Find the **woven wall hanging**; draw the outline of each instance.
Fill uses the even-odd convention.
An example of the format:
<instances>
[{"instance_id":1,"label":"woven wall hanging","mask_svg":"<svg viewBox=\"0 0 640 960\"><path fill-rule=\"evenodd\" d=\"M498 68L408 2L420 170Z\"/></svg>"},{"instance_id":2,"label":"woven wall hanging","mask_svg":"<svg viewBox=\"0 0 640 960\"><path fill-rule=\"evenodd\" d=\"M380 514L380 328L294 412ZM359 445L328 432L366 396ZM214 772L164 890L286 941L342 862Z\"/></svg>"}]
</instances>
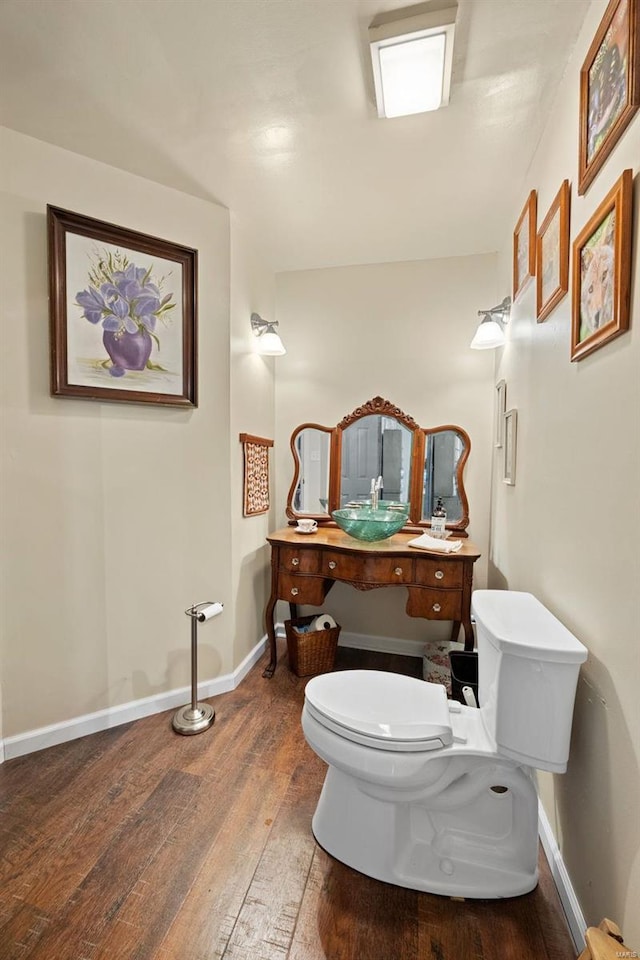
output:
<instances>
[{"instance_id":1,"label":"woven wall hanging","mask_svg":"<svg viewBox=\"0 0 640 960\"><path fill-rule=\"evenodd\" d=\"M269 462L268 449L274 445L273 440L242 433L238 436L243 445L244 459L244 481L243 516L252 516L267 512L270 506L269 495Z\"/></svg>"}]
</instances>

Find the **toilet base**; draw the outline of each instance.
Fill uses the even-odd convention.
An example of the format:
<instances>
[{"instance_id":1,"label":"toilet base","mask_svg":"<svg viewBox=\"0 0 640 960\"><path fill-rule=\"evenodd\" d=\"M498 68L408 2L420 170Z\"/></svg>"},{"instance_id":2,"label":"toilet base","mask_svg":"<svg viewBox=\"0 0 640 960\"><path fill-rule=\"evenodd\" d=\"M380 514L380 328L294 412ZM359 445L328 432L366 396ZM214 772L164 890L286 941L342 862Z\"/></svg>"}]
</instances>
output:
<instances>
[{"instance_id":1,"label":"toilet base","mask_svg":"<svg viewBox=\"0 0 640 960\"><path fill-rule=\"evenodd\" d=\"M537 885L537 793L527 770L478 760L477 766L434 796L402 803L401 793L394 801L375 796L376 788L330 765L312 823L314 836L321 847L334 858L370 877L406 888L449 896L484 899L511 897L529 893Z\"/></svg>"}]
</instances>

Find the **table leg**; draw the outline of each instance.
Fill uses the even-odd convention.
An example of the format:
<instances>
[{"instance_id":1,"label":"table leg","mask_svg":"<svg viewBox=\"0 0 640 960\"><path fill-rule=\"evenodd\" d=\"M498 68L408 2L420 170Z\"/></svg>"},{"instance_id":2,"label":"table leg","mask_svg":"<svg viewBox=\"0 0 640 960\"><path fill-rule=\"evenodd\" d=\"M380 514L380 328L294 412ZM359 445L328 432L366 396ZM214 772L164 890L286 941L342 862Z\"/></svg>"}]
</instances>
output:
<instances>
[{"instance_id":1,"label":"table leg","mask_svg":"<svg viewBox=\"0 0 640 960\"><path fill-rule=\"evenodd\" d=\"M474 650L475 638L472 624L470 619L462 621L464 631L465 643L464 648L465 652L471 652Z\"/></svg>"},{"instance_id":2,"label":"table leg","mask_svg":"<svg viewBox=\"0 0 640 960\"><path fill-rule=\"evenodd\" d=\"M275 633L274 618L273 618L277 595L272 593L268 602L265 613L266 631L269 643L270 658L270 662L264 670L262 676L269 679L272 678L276 668L277 660L277 650Z\"/></svg>"},{"instance_id":3,"label":"table leg","mask_svg":"<svg viewBox=\"0 0 640 960\"><path fill-rule=\"evenodd\" d=\"M461 624L461 620L454 620L452 623L452 629L450 639L451 642L457 642L458 640Z\"/></svg>"}]
</instances>

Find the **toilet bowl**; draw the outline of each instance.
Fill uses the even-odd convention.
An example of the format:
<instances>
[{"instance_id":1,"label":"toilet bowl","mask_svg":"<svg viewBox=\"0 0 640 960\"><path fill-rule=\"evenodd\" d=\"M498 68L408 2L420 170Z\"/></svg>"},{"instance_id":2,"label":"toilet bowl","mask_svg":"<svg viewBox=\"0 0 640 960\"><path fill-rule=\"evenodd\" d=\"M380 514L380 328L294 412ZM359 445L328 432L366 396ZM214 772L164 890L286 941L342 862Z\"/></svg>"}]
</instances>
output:
<instances>
[{"instance_id":1,"label":"toilet bowl","mask_svg":"<svg viewBox=\"0 0 640 960\"><path fill-rule=\"evenodd\" d=\"M307 683L301 726L308 744L329 766L312 825L317 842L333 857L367 875L399 886L453 896L492 898L515 896L528 892L537 884L537 796L533 768L563 772L567 763L574 698L580 663L586 659L587 649L530 594L507 591L475 591L471 603L476 622L479 671L479 709L448 701L443 686L387 672L354 670L321 675Z\"/></svg>"}]
</instances>

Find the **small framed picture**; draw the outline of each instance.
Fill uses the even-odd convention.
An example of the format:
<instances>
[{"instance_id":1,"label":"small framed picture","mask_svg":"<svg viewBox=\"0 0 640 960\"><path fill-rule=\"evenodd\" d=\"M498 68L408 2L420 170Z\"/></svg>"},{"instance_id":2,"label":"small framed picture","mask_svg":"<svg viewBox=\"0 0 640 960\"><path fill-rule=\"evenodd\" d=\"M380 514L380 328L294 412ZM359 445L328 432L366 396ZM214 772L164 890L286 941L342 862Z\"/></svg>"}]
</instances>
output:
<instances>
[{"instance_id":1,"label":"small framed picture","mask_svg":"<svg viewBox=\"0 0 640 960\"><path fill-rule=\"evenodd\" d=\"M626 331L629 326L630 305L633 172L627 168L573 242L572 265L572 304L571 361L580 360Z\"/></svg>"},{"instance_id":2,"label":"small framed picture","mask_svg":"<svg viewBox=\"0 0 640 960\"><path fill-rule=\"evenodd\" d=\"M536 242L537 192L533 190L529 195L516 225L513 236L513 299L515 300L535 274Z\"/></svg>"},{"instance_id":3,"label":"small framed picture","mask_svg":"<svg viewBox=\"0 0 640 960\"><path fill-rule=\"evenodd\" d=\"M640 104L640 0L610 0L580 72L580 126L578 194L584 194L628 125Z\"/></svg>"},{"instance_id":4,"label":"small framed picture","mask_svg":"<svg viewBox=\"0 0 640 960\"><path fill-rule=\"evenodd\" d=\"M516 466L517 424L517 409L511 409L505 413L504 420L504 468L503 479L506 484L515 486Z\"/></svg>"},{"instance_id":5,"label":"small framed picture","mask_svg":"<svg viewBox=\"0 0 640 960\"><path fill-rule=\"evenodd\" d=\"M536 315L538 322L544 321L569 290L569 213L570 195L569 180L564 180L537 234L536 247Z\"/></svg>"},{"instance_id":6,"label":"small framed picture","mask_svg":"<svg viewBox=\"0 0 640 960\"><path fill-rule=\"evenodd\" d=\"M49 256L51 395L79 399L141 403L197 407L197 356L196 333L197 250L55 207L47 206Z\"/></svg>"},{"instance_id":7,"label":"small framed picture","mask_svg":"<svg viewBox=\"0 0 640 960\"><path fill-rule=\"evenodd\" d=\"M500 380L496 385L496 400L495 423L495 447L500 449L503 445L504 439L504 419L506 408L506 384L505 380Z\"/></svg>"}]
</instances>

